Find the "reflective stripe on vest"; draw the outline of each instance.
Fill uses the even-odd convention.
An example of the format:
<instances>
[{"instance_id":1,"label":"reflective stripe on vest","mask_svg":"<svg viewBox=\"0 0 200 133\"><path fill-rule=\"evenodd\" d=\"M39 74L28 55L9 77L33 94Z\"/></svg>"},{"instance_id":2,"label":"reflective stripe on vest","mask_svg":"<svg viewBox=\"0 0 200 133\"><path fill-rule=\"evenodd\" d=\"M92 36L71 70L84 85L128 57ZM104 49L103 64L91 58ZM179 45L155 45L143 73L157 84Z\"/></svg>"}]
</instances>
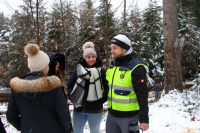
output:
<instances>
[{"instance_id":1,"label":"reflective stripe on vest","mask_svg":"<svg viewBox=\"0 0 200 133\"><path fill-rule=\"evenodd\" d=\"M123 104L136 103L137 101L137 99L120 99L112 98L112 102L120 103ZM108 97L108 100L111 100L111 97Z\"/></svg>"},{"instance_id":2,"label":"reflective stripe on vest","mask_svg":"<svg viewBox=\"0 0 200 133\"><path fill-rule=\"evenodd\" d=\"M107 72L106 73L106 79L107 79L109 83L108 102L108 107L114 110L121 111L134 111L139 110L139 105L137 101L137 97L133 88L132 79L132 74L131 76L132 71L138 67L138 66L142 66L146 67L142 64L136 64L131 70L127 69L119 68L121 67L116 67L108 68ZM123 91L124 92L126 93L123 94ZM121 91L122 93L120 93Z\"/></svg>"},{"instance_id":3,"label":"reflective stripe on vest","mask_svg":"<svg viewBox=\"0 0 200 133\"><path fill-rule=\"evenodd\" d=\"M116 90L123 90L128 91L133 90L133 87L129 87L121 86L113 85L112 88ZM109 84L109 88L111 88L111 84Z\"/></svg>"}]
</instances>

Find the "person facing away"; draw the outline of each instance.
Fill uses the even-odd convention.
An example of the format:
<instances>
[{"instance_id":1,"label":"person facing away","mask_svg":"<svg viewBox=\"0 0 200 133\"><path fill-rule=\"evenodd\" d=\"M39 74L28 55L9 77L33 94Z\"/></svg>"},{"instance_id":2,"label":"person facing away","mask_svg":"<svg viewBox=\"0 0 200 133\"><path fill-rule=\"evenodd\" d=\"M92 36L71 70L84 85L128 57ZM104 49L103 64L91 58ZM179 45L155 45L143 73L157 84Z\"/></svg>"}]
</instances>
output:
<instances>
[{"instance_id":1,"label":"person facing away","mask_svg":"<svg viewBox=\"0 0 200 133\"><path fill-rule=\"evenodd\" d=\"M120 34L112 38L111 43L111 51L113 58L113 60L110 66L107 70L106 75L109 84L108 101L108 109L109 113L106 122L106 133L139 133L140 128L144 131L149 128L148 105L148 92L146 83L147 81L146 74L146 70L144 64L140 60L133 52L132 45L131 47L131 42L127 36ZM138 124L139 121L139 126Z\"/></svg>"},{"instance_id":2,"label":"person facing away","mask_svg":"<svg viewBox=\"0 0 200 133\"><path fill-rule=\"evenodd\" d=\"M49 66L49 70L48 74L49 76L54 75L58 76L60 78L61 82L61 87L65 96L67 102L68 98L66 90L66 86L65 71L65 55L61 53L57 52L56 53L54 52L50 54L49 55L50 61ZM70 126L71 130L69 131L73 132L72 124L70 124L71 128ZM68 106L69 108L69 105Z\"/></svg>"},{"instance_id":3,"label":"person facing away","mask_svg":"<svg viewBox=\"0 0 200 133\"><path fill-rule=\"evenodd\" d=\"M102 67L102 65L101 61L97 56L97 54L94 48L94 44L91 42L86 42L83 46L83 56L80 60L77 66L77 67L72 73L68 82L67 88L69 96L74 106L73 117L73 125L74 133L83 133L84 127L87 120L89 125L90 131L90 133L99 133L100 131L100 123L102 118L103 104L106 100L107 102L108 84L105 75L105 71Z\"/></svg>"},{"instance_id":4,"label":"person facing away","mask_svg":"<svg viewBox=\"0 0 200 133\"><path fill-rule=\"evenodd\" d=\"M49 76L54 75L58 76L60 78L61 82L63 88L66 89L66 85L65 72L65 55L61 53L58 52L54 53L55 52L49 54L50 61L49 66L49 70L48 74Z\"/></svg>"},{"instance_id":5,"label":"person facing away","mask_svg":"<svg viewBox=\"0 0 200 133\"><path fill-rule=\"evenodd\" d=\"M16 77L10 80L11 91L11 95L8 106L8 109L6 113L7 120L18 130L19 130L23 133L70 133L70 115L65 97L63 92L61 88L61 83L60 79L56 76L47 76L49 69L49 64L50 60L47 54L40 50L38 45L34 44L27 44L24 49L25 53L28 57L28 66L31 72L22 78Z\"/></svg>"}]
</instances>

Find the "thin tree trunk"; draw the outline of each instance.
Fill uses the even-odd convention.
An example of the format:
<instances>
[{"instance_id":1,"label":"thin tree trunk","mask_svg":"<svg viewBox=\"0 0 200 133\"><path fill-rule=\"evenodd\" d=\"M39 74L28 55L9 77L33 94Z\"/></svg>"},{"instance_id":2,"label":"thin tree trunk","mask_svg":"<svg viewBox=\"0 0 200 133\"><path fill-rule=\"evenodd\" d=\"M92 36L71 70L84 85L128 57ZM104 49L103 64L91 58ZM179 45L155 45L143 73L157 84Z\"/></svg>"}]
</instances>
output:
<instances>
[{"instance_id":1,"label":"thin tree trunk","mask_svg":"<svg viewBox=\"0 0 200 133\"><path fill-rule=\"evenodd\" d=\"M39 23L39 2L40 1L36 0L36 21L37 25L36 30L36 34L37 40L36 38L36 42L39 46L39 28L40 30Z\"/></svg>"},{"instance_id":2,"label":"thin tree trunk","mask_svg":"<svg viewBox=\"0 0 200 133\"><path fill-rule=\"evenodd\" d=\"M65 28L64 15L63 4L62 0L60 0L61 13L62 25L63 26L62 29L62 36L61 40L62 44L61 42L61 49L64 45L65 35Z\"/></svg>"},{"instance_id":3,"label":"thin tree trunk","mask_svg":"<svg viewBox=\"0 0 200 133\"><path fill-rule=\"evenodd\" d=\"M123 24L124 32L126 31L126 0L124 0L124 20Z\"/></svg>"},{"instance_id":4,"label":"thin tree trunk","mask_svg":"<svg viewBox=\"0 0 200 133\"><path fill-rule=\"evenodd\" d=\"M108 53L106 52L107 50L106 51L108 44L109 46L109 37L108 33L109 35L108 30L109 30L108 25L108 0L105 0L105 2L106 6L105 4L106 8L105 12L106 14L106 23L105 28L106 26L105 33L105 37L106 43L104 44L104 48L106 61L107 63L109 58L108 56Z\"/></svg>"},{"instance_id":5,"label":"thin tree trunk","mask_svg":"<svg viewBox=\"0 0 200 133\"><path fill-rule=\"evenodd\" d=\"M34 28L36 28L36 26L34 17L33 13L34 15L33 11L32 0L29 0L29 4L31 12L32 21L33 21Z\"/></svg>"}]
</instances>

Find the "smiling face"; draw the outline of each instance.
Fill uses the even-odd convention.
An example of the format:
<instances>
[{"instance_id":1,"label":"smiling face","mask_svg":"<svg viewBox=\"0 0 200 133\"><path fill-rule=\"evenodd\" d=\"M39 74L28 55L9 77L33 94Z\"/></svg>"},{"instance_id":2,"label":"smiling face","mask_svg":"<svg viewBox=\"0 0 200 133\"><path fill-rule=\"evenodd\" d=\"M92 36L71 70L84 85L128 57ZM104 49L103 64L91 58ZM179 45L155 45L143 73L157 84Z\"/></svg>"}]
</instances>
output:
<instances>
[{"instance_id":1,"label":"smiling face","mask_svg":"<svg viewBox=\"0 0 200 133\"><path fill-rule=\"evenodd\" d=\"M115 44L111 44L111 52L114 58L124 56L126 52L126 50L122 48Z\"/></svg>"},{"instance_id":2,"label":"smiling face","mask_svg":"<svg viewBox=\"0 0 200 133\"><path fill-rule=\"evenodd\" d=\"M90 54L86 56L85 59L85 60L89 67L91 67L95 64L96 60L96 56L91 54Z\"/></svg>"}]
</instances>

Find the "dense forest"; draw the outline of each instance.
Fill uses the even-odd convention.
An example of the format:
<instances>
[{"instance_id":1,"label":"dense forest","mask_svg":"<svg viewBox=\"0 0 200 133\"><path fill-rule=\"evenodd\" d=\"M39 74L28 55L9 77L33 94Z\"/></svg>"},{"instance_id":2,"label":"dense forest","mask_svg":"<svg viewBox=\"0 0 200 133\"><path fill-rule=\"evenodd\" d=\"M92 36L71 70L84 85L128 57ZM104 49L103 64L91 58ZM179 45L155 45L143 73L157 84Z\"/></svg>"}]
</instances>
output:
<instances>
[{"instance_id":1,"label":"dense forest","mask_svg":"<svg viewBox=\"0 0 200 133\"><path fill-rule=\"evenodd\" d=\"M166 81L173 86L168 85L166 86L170 89L176 87L183 87L174 85L169 79L176 83L178 78L182 80L180 82L197 77L200 70L200 51L199 53L200 45L200 1L196 0L176 0L173 7L167 5L168 2L163 1L163 7L159 6L155 0L150 0L148 7L142 11L135 5L126 6L126 0L125 0L118 6L123 6L123 10L120 15L117 11L119 8L113 8L111 3L107 0L100 0L98 7L94 7L92 0L86 0L77 6L73 5L71 1L61 0L53 5L51 12L47 11L45 3L43 0L23 0L23 3L17 11L10 17L5 16L3 13L0 13L0 82L1 86L8 86L9 80L11 77L18 76L22 76L27 73L28 69L26 63L26 58L23 53L24 47L28 42L36 42L45 52L60 52L65 54L66 58L66 79L80 58L82 51L82 44L87 41L93 41L100 57L106 61L110 58L110 39L115 35L119 33L127 35L132 41L134 52L142 59L149 69L148 74L152 77L156 69L165 72ZM175 7L175 14L168 16L170 11L172 12ZM167 21L173 23L171 27L165 28L168 26ZM169 44L171 38L173 43L174 44ZM164 10L167 8L171 8L172 10Z\"/></svg>"}]
</instances>

